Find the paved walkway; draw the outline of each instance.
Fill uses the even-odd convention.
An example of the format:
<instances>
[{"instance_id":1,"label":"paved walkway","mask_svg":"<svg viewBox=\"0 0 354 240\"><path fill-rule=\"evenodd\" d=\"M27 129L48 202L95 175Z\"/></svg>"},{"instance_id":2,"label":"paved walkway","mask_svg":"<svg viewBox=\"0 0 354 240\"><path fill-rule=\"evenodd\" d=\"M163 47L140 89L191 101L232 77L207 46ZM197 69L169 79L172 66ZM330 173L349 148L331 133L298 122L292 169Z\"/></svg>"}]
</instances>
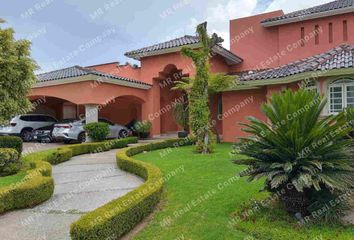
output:
<instances>
[{"instance_id":1,"label":"paved walkway","mask_svg":"<svg viewBox=\"0 0 354 240\"><path fill-rule=\"evenodd\" d=\"M122 196L142 184L143 180L135 176L122 171L117 168L115 159L115 155L118 150L112 150L107 152L91 155L90 154L74 157L69 161L53 167L53 175L55 182L55 191L53 197L46 202L33 208L11 212L0 216L0 240L57 240L70 239L69 232L70 224L75 221L86 212L91 211L120 196Z\"/></svg>"}]
</instances>

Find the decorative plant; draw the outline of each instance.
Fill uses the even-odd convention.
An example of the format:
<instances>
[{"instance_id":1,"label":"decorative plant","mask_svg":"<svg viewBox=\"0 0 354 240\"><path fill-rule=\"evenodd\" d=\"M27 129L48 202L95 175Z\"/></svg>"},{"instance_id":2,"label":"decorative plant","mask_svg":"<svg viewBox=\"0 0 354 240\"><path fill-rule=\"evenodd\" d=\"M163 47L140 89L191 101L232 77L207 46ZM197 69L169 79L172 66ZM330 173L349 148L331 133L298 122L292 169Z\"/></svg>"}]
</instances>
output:
<instances>
[{"instance_id":1,"label":"decorative plant","mask_svg":"<svg viewBox=\"0 0 354 240\"><path fill-rule=\"evenodd\" d=\"M173 105L173 113L176 123L182 127L185 132L189 132L189 108L188 103L186 99L186 97L184 97L184 101L180 102L175 102Z\"/></svg>"},{"instance_id":2,"label":"decorative plant","mask_svg":"<svg viewBox=\"0 0 354 240\"><path fill-rule=\"evenodd\" d=\"M200 40L201 46L199 49L192 49L185 47L180 50L184 56L191 58L196 68L196 74L192 81L187 81L190 85L190 88L188 92L189 102L190 125L193 132L197 139L196 146L196 151L200 153L210 153L213 149L212 144L213 134L211 130L209 102L209 95L208 93L210 76L209 59L212 52L212 48L217 44L219 44L224 40L215 34L213 34L210 38L207 33L207 24L206 22L197 26L197 34Z\"/></svg>"},{"instance_id":3,"label":"decorative plant","mask_svg":"<svg viewBox=\"0 0 354 240\"><path fill-rule=\"evenodd\" d=\"M20 170L22 163L20 158L20 154L18 153L16 149L10 148L0 148L0 176L4 176L11 175L16 173Z\"/></svg>"},{"instance_id":4,"label":"decorative plant","mask_svg":"<svg viewBox=\"0 0 354 240\"><path fill-rule=\"evenodd\" d=\"M149 121L137 121L134 126L134 128L139 135L139 137L145 139L146 137L147 139L150 134L151 129L152 127L152 123Z\"/></svg>"},{"instance_id":5,"label":"decorative plant","mask_svg":"<svg viewBox=\"0 0 354 240\"><path fill-rule=\"evenodd\" d=\"M0 149L3 148L13 148L17 150L19 154L20 155L21 155L23 148L23 142L21 138L20 137L12 136L0 136Z\"/></svg>"},{"instance_id":6,"label":"decorative plant","mask_svg":"<svg viewBox=\"0 0 354 240\"><path fill-rule=\"evenodd\" d=\"M334 195L354 187L354 156L349 152L353 145L353 140L346 137L352 128L347 121L344 112L334 116L321 117L321 113L327 102L315 92L304 90L294 92L289 89L281 93L277 93L272 96L269 103L262 106L262 110L269 120L265 122L252 117L248 117L249 123L244 123L245 129L243 130L251 136L243 138L236 145L238 152L251 158L235 161L238 164L245 164L250 167L240 175L249 177L250 181L261 179L265 179L264 189L270 192L279 192L284 188L285 192L281 197L288 211L294 213L299 212L305 214L309 205L313 204L316 200L313 196L320 191L329 191Z\"/></svg>"},{"instance_id":7,"label":"decorative plant","mask_svg":"<svg viewBox=\"0 0 354 240\"><path fill-rule=\"evenodd\" d=\"M94 141L102 141L106 139L109 133L109 126L107 123L101 122L97 122L93 123L89 123L84 126L84 129L90 138Z\"/></svg>"}]
</instances>

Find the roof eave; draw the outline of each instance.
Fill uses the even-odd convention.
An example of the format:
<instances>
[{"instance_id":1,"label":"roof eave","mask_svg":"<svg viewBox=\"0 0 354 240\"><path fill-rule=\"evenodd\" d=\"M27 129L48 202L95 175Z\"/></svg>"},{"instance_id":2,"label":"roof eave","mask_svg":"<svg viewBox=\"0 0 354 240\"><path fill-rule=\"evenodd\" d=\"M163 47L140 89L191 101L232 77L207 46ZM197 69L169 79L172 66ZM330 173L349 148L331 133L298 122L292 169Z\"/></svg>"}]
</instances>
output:
<instances>
[{"instance_id":1,"label":"roof eave","mask_svg":"<svg viewBox=\"0 0 354 240\"><path fill-rule=\"evenodd\" d=\"M220 55L225 58L227 64L230 65L235 65L240 63L243 62L243 59L239 57L231 52L230 52L224 48L220 46L216 45L217 46L214 46L212 50L216 53Z\"/></svg>"},{"instance_id":2,"label":"roof eave","mask_svg":"<svg viewBox=\"0 0 354 240\"><path fill-rule=\"evenodd\" d=\"M126 53L125 56L132 58L136 60L140 60L145 57L167 54L176 52L180 52L183 47L187 47L192 49L196 49L202 46L201 45L200 43L195 43L197 44L193 44L182 46L171 48L143 53L139 54L132 54ZM225 58L228 65L234 65L243 62L243 59L237 56L220 46L213 46L213 51L218 54Z\"/></svg>"},{"instance_id":3,"label":"roof eave","mask_svg":"<svg viewBox=\"0 0 354 240\"><path fill-rule=\"evenodd\" d=\"M104 76L100 76L93 74L88 74L86 75L81 75L81 76L65 78L47 81L38 82L31 88L36 88L52 86L67 84L82 82L89 81L96 81L102 83L106 83L135 88L147 90L151 88L152 86L148 84L132 82L123 80L122 79L112 78Z\"/></svg>"},{"instance_id":4,"label":"roof eave","mask_svg":"<svg viewBox=\"0 0 354 240\"><path fill-rule=\"evenodd\" d=\"M136 60L141 60L142 58L159 55L171 53L178 52L184 47L188 47L193 49L198 48L200 47L200 43L195 43L197 44L193 44L176 47L159 50L146 52L144 53L125 53L125 56L128 57L132 58Z\"/></svg>"},{"instance_id":5,"label":"roof eave","mask_svg":"<svg viewBox=\"0 0 354 240\"><path fill-rule=\"evenodd\" d=\"M314 71L310 71L293 75L285 77L279 78L268 79L252 80L241 81L242 85L238 86L238 87L226 90L227 91L234 91L252 89L270 85L286 84L301 81L305 79L310 79L314 78L340 76L349 75L353 75L354 73L354 68L341 68L343 69L320 70Z\"/></svg>"},{"instance_id":6,"label":"roof eave","mask_svg":"<svg viewBox=\"0 0 354 240\"><path fill-rule=\"evenodd\" d=\"M284 19L266 22L262 22L261 25L264 27L270 27L282 25L296 22L303 21L320 18L326 17L343 14L347 13L354 12L354 7L349 7L347 8L337 9L324 12L316 13L303 16L296 17L287 19Z\"/></svg>"}]
</instances>

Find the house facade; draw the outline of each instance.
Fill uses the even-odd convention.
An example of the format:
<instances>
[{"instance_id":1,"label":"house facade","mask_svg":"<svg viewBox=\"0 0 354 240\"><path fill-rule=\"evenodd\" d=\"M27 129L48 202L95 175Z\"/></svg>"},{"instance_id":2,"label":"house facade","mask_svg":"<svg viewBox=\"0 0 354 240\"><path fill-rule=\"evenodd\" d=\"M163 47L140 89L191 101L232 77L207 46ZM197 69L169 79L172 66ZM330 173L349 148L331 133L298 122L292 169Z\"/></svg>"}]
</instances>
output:
<instances>
[{"instance_id":1,"label":"house facade","mask_svg":"<svg viewBox=\"0 0 354 240\"><path fill-rule=\"evenodd\" d=\"M239 123L244 122L247 115L267 120L260 110L261 104L265 103L272 93L288 88L296 89L303 87L317 91L326 96L329 100L324 114L335 114L347 107L354 107L354 0L339 0L288 14L278 11L238 19L230 20L230 51L219 45L213 47L210 59L212 73L223 73L235 76L235 87L210 97L210 106L215 130L221 135L224 141L233 142L239 137L244 136ZM157 135L174 132L180 129L174 120L172 112L173 102L181 100L181 92L171 90L175 81L185 77L195 75L195 69L191 60L181 55L181 47L200 48L199 39L195 36L185 36L129 52L124 55L140 62L140 66L122 65L116 62L84 67L76 66L38 75L38 82L33 88L29 97L36 105L35 112L50 114L59 119L69 118L86 117L87 122L97 121L99 115L120 124L126 124L132 120L148 120L152 122L152 135Z\"/></svg>"}]
</instances>

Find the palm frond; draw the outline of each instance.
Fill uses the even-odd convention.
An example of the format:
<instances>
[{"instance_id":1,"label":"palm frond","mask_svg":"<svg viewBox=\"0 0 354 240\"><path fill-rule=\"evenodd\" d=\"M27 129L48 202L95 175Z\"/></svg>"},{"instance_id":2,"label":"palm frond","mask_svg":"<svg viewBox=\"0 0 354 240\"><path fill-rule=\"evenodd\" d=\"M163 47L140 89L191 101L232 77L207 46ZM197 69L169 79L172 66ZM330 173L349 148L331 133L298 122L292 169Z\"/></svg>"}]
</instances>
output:
<instances>
[{"instance_id":1,"label":"palm frond","mask_svg":"<svg viewBox=\"0 0 354 240\"><path fill-rule=\"evenodd\" d=\"M236 145L239 149L238 153L251 158L253 161L239 161L253 168L247 175L251 181L266 177L265 189L277 189L287 183L293 184L298 192L302 192L306 189L314 189L318 191L324 188L341 191L354 185L354 156L353 152L354 140L346 136L353 130L354 122L351 110L346 111L337 115L322 117L321 113L326 105L326 99L313 92L302 90L295 92L287 90L281 93L274 94L270 99L269 103L262 105L261 110L269 120L267 123L253 117L248 117L246 123L242 123L243 129L250 136L242 138Z\"/></svg>"}]
</instances>

